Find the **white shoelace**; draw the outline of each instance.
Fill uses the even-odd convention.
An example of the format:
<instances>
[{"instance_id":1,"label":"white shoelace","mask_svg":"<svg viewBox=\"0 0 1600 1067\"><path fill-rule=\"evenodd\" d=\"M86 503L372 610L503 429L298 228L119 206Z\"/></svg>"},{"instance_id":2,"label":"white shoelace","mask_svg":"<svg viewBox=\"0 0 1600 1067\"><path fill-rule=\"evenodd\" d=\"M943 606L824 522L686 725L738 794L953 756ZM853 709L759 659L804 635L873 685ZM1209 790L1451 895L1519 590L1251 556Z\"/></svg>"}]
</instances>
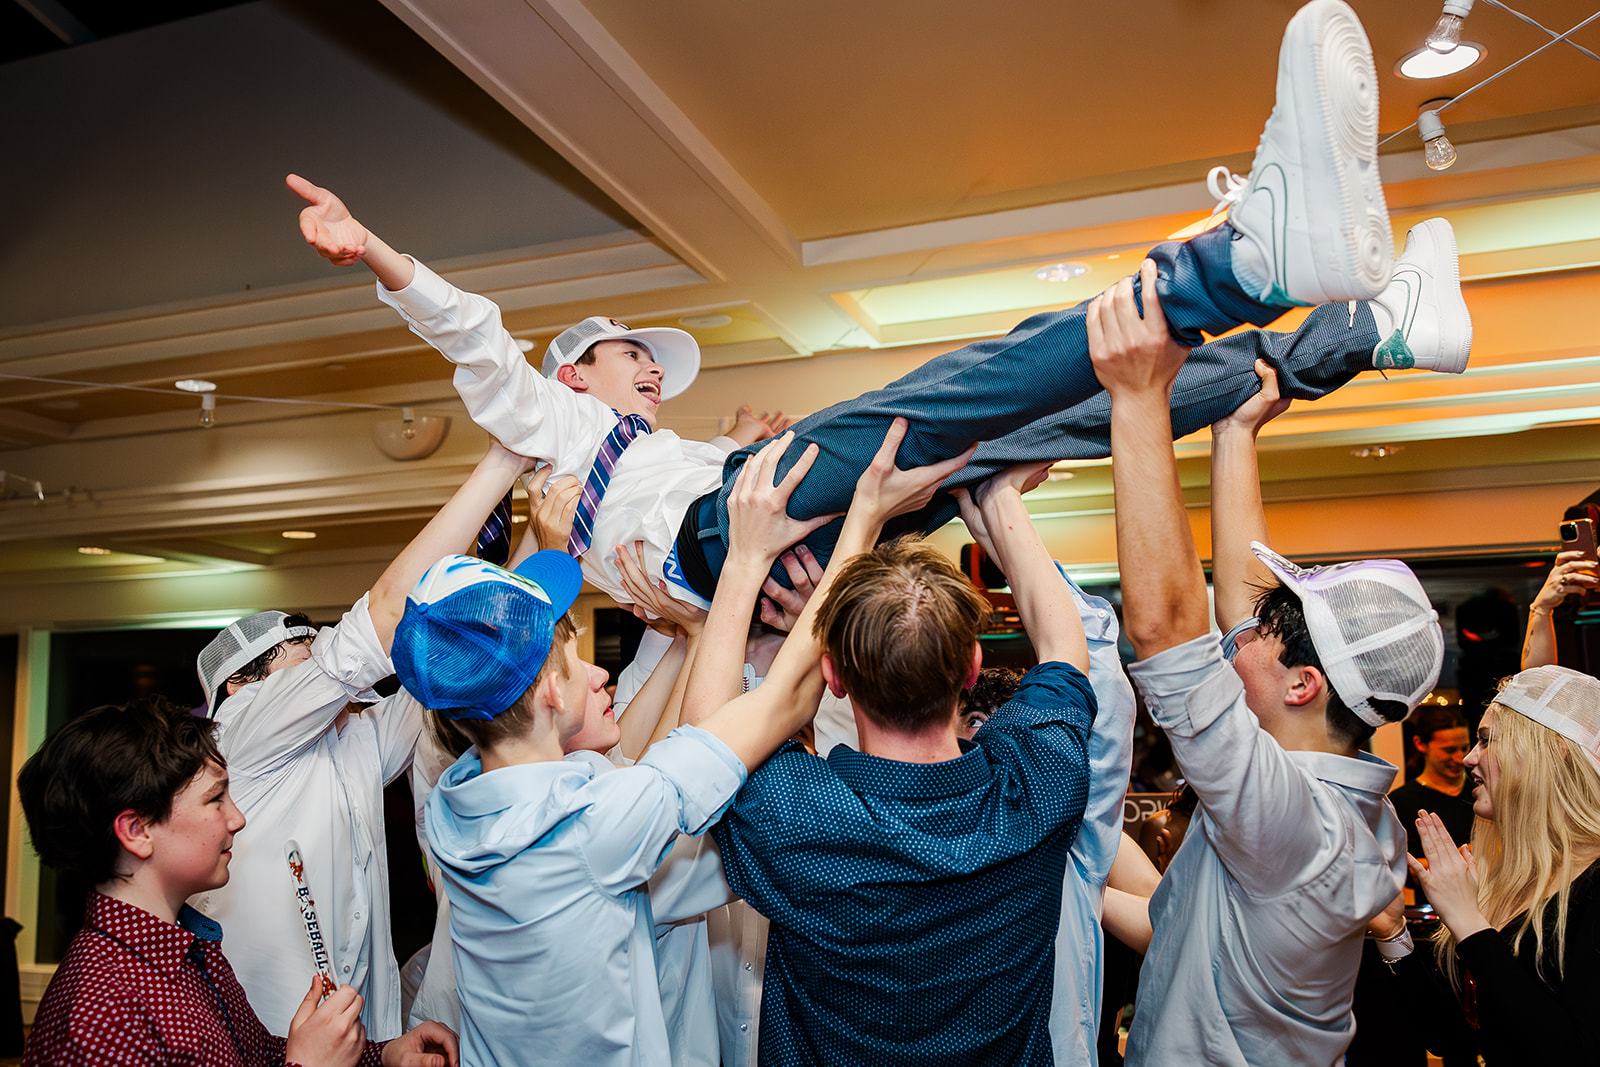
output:
<instances>
[{"instance_id":1,"label":"white shoelace","mask_svg":"<svg viewBox=\"0 0 1600 1067\"><path fill-rule=\"evenodd\" d=\"M1240 202L1248 185L1249 175L1241 177L1232 173L1226 166L1219 165L1212 168L1208 174L1207 181L1208 190L1218 202L1213 214L1222 212L1232 205Z\"/></svg>"}]
</instances>

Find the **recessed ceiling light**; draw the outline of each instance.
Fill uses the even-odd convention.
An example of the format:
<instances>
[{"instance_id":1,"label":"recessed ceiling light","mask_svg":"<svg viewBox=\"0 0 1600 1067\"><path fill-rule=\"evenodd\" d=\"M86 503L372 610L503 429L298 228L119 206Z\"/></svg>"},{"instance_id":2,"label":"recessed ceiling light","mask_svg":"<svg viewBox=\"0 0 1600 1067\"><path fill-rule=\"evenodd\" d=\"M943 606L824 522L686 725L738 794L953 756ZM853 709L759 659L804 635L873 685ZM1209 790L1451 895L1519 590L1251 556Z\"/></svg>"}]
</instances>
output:
<instances>
[{"instance_id":1,"label":"recessed ceiling light","mask_svg":"<svg viewBox=\"0 0 1600 1067\"><path fill-rule=\"evenodd\" d=\"M316 532L304 530L287 530L282 532L281 536L286 539L295 540L309 540L317 538Z\"/></svg>"},{"instance_id":2,"label":"recessed ceiling light","mask_svg":"<svg viewBox=\"0 0 1600 1067\"><path fill-rule=\"evenodd\" d=\"M1487 55L1487 47L1481 44L1462 41L1454 50L1442 54L1425 47L1404 55L1395 65L1395 72L1406 79L1423 80L1445 77L1465 70L1479 63Z\"/></svg>"},{"instance_id":3,"label":"recessed ceiling light","mask_svg":"<svg viewBox=\"0 0 1600 1067\"><path fill-rule=\"evenodd\" d=\"M1035 279L1042 282L1066 282L1082 276L1089 272L1089 266L1076 262L1061 262L1037 268L1033 273Z\"/></svg>"},{"instance_id":4,"label":"recessed ceiling light","mask_svg":"<svg viewBox=\"0 0 1600 1067\"><path fill-rule=\"evenodd\" d=\"M78 553L91 556L103 556L112 554L112 550L94 546L81 546L76 549Z\"/></svg>"},{"instance_id":5,"label":"recessed ceiling light","mask_svg":"<svg viewBox=\"0 0 1600 1067\"><path fill-rule=\"evenodd\" d=\"M1055 469L1054 468L1047 470L1047 481L1054 482L1070 480L1076 477L1072 471Z\"/></svg>"},{"instance_id":6,"label":"recessed ceiling light","mask_svg":"<svg viewBox=\"0 0 1600 1067\"><path fill-rule=\"evenodd\" d=\"M515 342L520 351L524 353L530 352L534 349L535 344L532 340L521 338L514 338Z\"/></svg>"},{"instance_id":7,"label":"recessed ceiling light","mask_svg":"<svg viewBox=\"0 0 1600 1067\"><path fill-rule=\"evenodd\" d=\"M678 320L681 325L688 328L711 329L721 328L729 325L733 322L733 318L727 314L717 313L683 316Z\"/></svg>"},{"instance_id":8,"label":"recessed ceiling light","mask_svg":"<svg viewBox=\"0 0 1600 1067\"><path fill-rule=\"evenodd\" d=\"M217 385L211 381L199 379L182 379L174 383L177 388L186 391L197 393L213 392L217 389Z\"/></svg>"},{"instance_id":9,"label":"recessed ceiling light","mask_svg":"<svg viewBox=\"0 0 1600 1067\"><path fill-rule=\"evenodd\" d=\"M1404 445L1390 444L1381 444L1356 448L1351 450L1351 455L1357 458L1367 458L1382 459L1396 454L1404 449Z\"/></svg>"}]
</instances>

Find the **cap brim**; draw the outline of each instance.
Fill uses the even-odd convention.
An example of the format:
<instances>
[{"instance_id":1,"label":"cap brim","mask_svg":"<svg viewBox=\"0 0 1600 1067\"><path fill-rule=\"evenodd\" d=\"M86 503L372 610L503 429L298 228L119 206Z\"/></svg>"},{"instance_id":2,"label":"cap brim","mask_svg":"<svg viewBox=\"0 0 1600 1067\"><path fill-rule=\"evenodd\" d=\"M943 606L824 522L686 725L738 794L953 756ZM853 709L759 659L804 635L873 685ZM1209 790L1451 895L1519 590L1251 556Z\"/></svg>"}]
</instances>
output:
<instances>
[{"instance_id":1,"label":"cap brim","mask_svg":"<svg viewBox=\"0 0 1600 1067\"><path fill-rule=\"evenodd\" d=\"M1301 567L1259 542L1251 541L1250 547L1258 559L1289 588L1298 592L1302 581L1307 572Z\"/></svg>"},{"instance_id":2,"label":"cap brim","mask_svg":"<svg viewBox=\"0 0 1600 1067\"><path fill-rule=\"evenodd\" d=\"M671 399L687 389L697 376L701 360L700 348L693 337L684 331L668 327L645 327L602 340L639 339L647 344L656 363L662 367L662 400Z\"/></svg>"},{"instance_id":3,"label":"cap brim","mask_svg":"<svg viewBox=\"0 0 1600 1067\"><path fill-rule=\"evenodd\" d=\"M524 560L514 569L514 573L539 585L549 599L557 615L565 614L572 606L580 592L583 580L580 564L571 556L559 550L545 550L535 553Z\"/></svg>"}]
</instances>

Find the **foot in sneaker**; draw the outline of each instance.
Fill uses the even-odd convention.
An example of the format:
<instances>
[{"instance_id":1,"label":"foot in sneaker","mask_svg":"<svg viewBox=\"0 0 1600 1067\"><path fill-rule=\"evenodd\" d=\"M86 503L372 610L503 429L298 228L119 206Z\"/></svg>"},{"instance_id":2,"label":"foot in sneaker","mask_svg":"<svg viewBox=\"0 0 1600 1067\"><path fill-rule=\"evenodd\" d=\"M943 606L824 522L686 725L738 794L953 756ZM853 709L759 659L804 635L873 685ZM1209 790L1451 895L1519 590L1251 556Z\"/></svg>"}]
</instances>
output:
<instances>
[{"instance_id":1,"label":"foot in sneaker","mask_svg":"<svg viewBox=\"0 0 1600 1067\"><path fill-rule=\"evenodd\" d=\"M1471 319L1460 289L1457 247L1452 227L1445 219L1435 217L1410 229L1403 254L1394 265L1391 284L1370 303L1380 339L1373 353L1374 368L1417 368L1457 374L1466 369L1472 336Z\"/></svg>"},{"instance_id":2,"label":"foot in sneaker","mask_svg":"<svg viewBox=\"0 0 1600 1067\"><path fill-rule=\"evenodd\" d=\"M1377 154L1378 86L1370 48L1358 18L1343 0L1314 0L1299 11L1288 25L1280 52L1276 104L1261 137L1248 182L1236 182L1223 198L1231 202L1229 221L1235 230L1231 260L1236 279L1266 305L1285 306L1372 299L1388 285L1393 255L1392 236L1379 175Z\"/></svg>"}]
</instances>

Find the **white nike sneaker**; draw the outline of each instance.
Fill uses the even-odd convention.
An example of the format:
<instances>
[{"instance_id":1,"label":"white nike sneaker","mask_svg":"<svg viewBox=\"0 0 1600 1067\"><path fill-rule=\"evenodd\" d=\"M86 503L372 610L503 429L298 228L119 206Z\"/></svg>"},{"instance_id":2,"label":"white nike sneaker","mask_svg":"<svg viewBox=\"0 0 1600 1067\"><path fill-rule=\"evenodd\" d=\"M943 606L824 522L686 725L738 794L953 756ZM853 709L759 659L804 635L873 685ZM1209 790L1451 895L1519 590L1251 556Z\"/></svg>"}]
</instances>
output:
<instances>
[{"instance_id":1,"label":"white nike sneaker","mask_svg":"<svg viewBox=\"0 0 1600 1067\"><path fill-rule=\"evenodd\" d=\"M1298 11L1289 24L1280 50L1276 104L1262 134L1248 181L1232 180L1222 199L1231 202L1229 220L1235 231L1231 261L1236 279L1266 305L1287 306L1373 299L1389 284L1393 256L1392 236L1379 175L1377 151L1378 85L1368 40L1355 13L1341 0L1314 0Z\"/></svg>"},{"instance_id":2,"label":"white nike sneaker","mask_svg":"<svg viewBox=\"0 0 1600 1067\"><path fill-rule=\"evenodd\" d=\"M1373 366L1380 369L1415 368L1458 374L1466 369L1472 338L1472 323L1460 287L1457 245L1451 225L1444 218L1433 218L1410 229L1403 254L1394 265L1390 285L1369 304L1381 339L1373 353Z\"/></svg>"}]
</instances>

